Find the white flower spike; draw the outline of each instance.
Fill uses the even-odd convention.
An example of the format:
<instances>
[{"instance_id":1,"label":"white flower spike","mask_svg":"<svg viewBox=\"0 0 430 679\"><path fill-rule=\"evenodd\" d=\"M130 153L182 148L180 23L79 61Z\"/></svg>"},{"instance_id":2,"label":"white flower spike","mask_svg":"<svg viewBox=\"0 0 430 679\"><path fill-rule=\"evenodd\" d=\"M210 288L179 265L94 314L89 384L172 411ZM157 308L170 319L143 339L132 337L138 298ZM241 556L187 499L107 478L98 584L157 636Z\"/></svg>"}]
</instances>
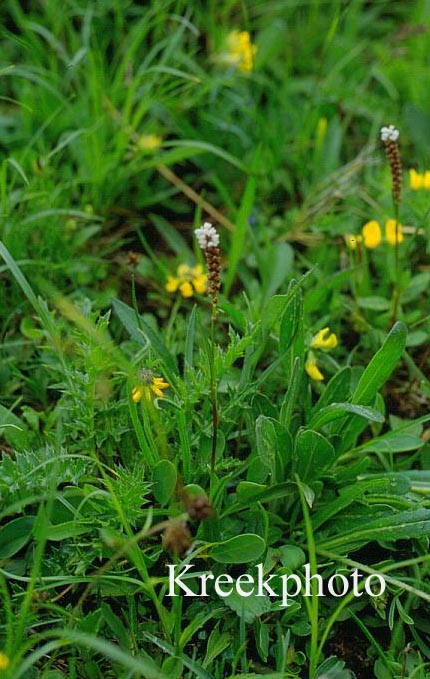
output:
<instances>
[{"instance_id":1,"label":"white flower spike","mask_svg":"<svg viewBox=\"0 0 430 679\"><path fill-rule=\"evenodd\" d=\"M393 141L397 141L399 137L399 131L394 125L390 125L388 126L384 126L382 127L380 132L381 136L381 140L384 142Z\"/></svg>"},{"instance_id":2,"label":"white flower spike","mask_svg":"<svg viewBox=\"0 0 430 679\"><path fill-rule=\"evenodd\" d=\"M201 249L205 250L212 247L218 247L219 243L219 235L215 228L208 222L205 222L201 227L195 230L195 234Z\"/></svg>"}]
</instances>

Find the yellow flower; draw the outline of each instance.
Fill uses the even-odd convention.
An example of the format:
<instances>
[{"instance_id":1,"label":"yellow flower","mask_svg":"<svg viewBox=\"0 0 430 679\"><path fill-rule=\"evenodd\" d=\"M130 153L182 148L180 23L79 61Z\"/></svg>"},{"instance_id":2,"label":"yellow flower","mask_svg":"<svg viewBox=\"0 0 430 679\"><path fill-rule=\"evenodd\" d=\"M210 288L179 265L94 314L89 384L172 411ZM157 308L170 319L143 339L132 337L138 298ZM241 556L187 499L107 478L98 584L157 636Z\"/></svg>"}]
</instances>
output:
<instances>
[{"instance_id":1,"label":"yellow flower","mask_svg":"<svg viewBox=\"0 0 430 679\"><path fill-rule=\"evenodd\" d=\"M192 297L194 292L193 287L190 282L186 281L187 282L182 283L179 285L179 289L183 297L187 298Z\"/></svg>"},{"instance_id":2,"label":"yellow flower","mask_svg":"<svg viewBox=\"0 0 430 679\"><path fill-rule=\"evenodd\" d=\"M310 378L317 381L324 381L324 377L317 366L316 360L312 352L309 352L307 360L305 364L305 369Z\"/></svg>"},{"instance_id":3,"label":"yellow flower","mask_svg":"<svg viewBox=\"0 0 430 679\"><path fill-rule=\"evenodd\" d=\"M162 139L160 136L153 134L147 135L141 135L137 141L137 146L139 150L146 152L152 152L156 150L160 147L162 143Z\"/></svg>"},{"instance_id":4,"label":"yellow flower","mask_svg":"<svg viewBox=\"0 0 430 679\"><path fill-rule=\"evenodd\" d=\"M230 63L236 66L242 73L248 73L253 70L254 58L257 48L251 41L249 31L244 31L235 30L228 34L226 41L227 53L223 55L223 59L226 63Z\"/></svg>"},{"instance_id":5,"label":"yellow flower","mask_svg":"<svg viewBox=\"0 0 430 679\"><path fill-rule=\"evenodd\" d=\"M143 396L147 402L151 402L154 397L163 397L165 396L162 390L169 388L170 385L161 377L155 377L151 370L143 370L139 372L139 376L141 379L141 384L133 388L132 393L132 399L134 403L139 403Z\"/></svg>"},{"instance_id":6,"label":"yellow flower","mask_svg":"<svg viewBox=\"0 0 430 679\"><path fill-rule=\"evenodd\" d=\"M168 276L167 281L165 285L165 288L167 291L172 293L177 291L179 284L179 279L175 278L171 276Z\"/></svg>"},{"instance_id":7,"label":"yellow flower","mask_svg":"<svg viewBox=\"0 0 430 679\"><path fill-rule=\"evenodd\" d=\"M333 349L338 345L338 341L337 336L333 333L331 333L329 327L326 327L319 331L313 338L311 342L311 347L317 349L322 349L327 351Z\"/></svg>"},{"instance_id":8,"label":"yellow flower","mask_svg":"<svg viewBox=\"0 0 430 679\"><path fill-rule=\"evenodd\" d=\"M398 224L397 233L396 232L396 220L392 219L388 219L385 224L385 235L387 242L391 245L395 246L396 242L400 243L405 239L402 232L402 228L400 224Z\"/></svg>"},{"instance_id":9,"label":"yellow flower","mask_svg":"<svg viewBox=\"0 0 430 679\"><path fill-rule=\"evenodd\" d=\"M423 188L423 175L419 174L415 169L411 168L409 171L410 188L413 190L418 190L422 188Z\"/></svg>"},{"instance_id":10,"label":"yellow flower","mask_svg":"<svg viewBox=\"0 0 430 679\"><path fill-rule=\"evenodd\" d=\"M168 276L165 286L167 292L173 293L179 290L183 297L187 298L191 297L195 293L203 294L206 290L207 284L207 275L204 273L201 265L197 265L192 267L186 264L180 264L177 269L177 277Z\"/></svg>"},{"instance_id":11,"label":"yellow flower","mask_svg":"<svg viewBox=\"0 0 430 679\"><path fill-rule=\"evenodd\" d=\"M0 652L0 670L2 670L7 669L10 663L10 661L7 655L6 655L2 652Z\"/></svg>"},{"instance_id":12,"label":"yellow flower","mask_svg":"<svg viewBox=\"0 0 430 679\"><path fill-rule=\"evenodd\" d=\"M362 233L365 247L369 249L373 249L377 247L381 242L382 237L381 233L381 229L379 223L375 220L371 220L364 225L362 229Z\"/></svg>"},{"instance_id":13,"label":"yellow flower","mask_svg":"<svg viewBox=\"0 0 430 679\"><path fill-rule=\"evenodd\" d=\"M410 188L413 190L430 189L430 170L426 170L423 174L418 173L415 169L411 168L409 171Z\"/></svg>"},{"instance_id":14,"label":"yellow flower","mask_svg":"<svg viewBox=\"0 0 430 679\"><path fill-rule=\"evenodd\" d=\"M352 250L356 250L357 249L357 245L363 241L361 240L363 240L361 235L346 235L345 238L346 244L348 248Z\"/></svg>"}]
</instances>

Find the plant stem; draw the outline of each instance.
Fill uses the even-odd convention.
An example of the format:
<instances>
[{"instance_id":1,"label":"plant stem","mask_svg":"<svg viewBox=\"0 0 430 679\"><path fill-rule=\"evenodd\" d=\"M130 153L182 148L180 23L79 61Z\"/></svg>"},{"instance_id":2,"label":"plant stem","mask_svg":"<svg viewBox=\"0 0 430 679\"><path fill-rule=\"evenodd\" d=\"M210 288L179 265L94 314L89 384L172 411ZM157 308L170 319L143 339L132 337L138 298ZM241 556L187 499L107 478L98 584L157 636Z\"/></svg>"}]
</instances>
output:
<instances>
[{"instance_id":1,"label":"plant stem","mask_svg":"<svg viewBox=\"0 0 430 679\"><path fill-rule=\"evenodd\" d=\"M215 326L217 315L217 307L215 303L212 304L211 325L211 336L210 340L211 344L210 353L210 384L212 408L212 440L211 463L211 472L213 473L215 470L216 452L217 446L218 418L217 391L215 363L216 352L215 337Z\"/></svg>"},{"instance_id":2,"label":"plant stem","mask_svg":"<svg viewBox=\"0 0 430 679\"><path fill-rule=\"evenodd\" d=\"M296 474L295 479L298 486L300 498L304 519L311 575L311 600L308 611L310 616L311 634L310 650L309 659L309 679L314 679L314 678L320 655L320 650L318 646L318 625L319 609L318 584L312 577L317 574L317 564L316 549L310 515L307 502L301 482Z\"/></svg>"},{"instance_id":3,"label":"plant stem","mask_svg":"<svg viewBox=\"0 0 430 679\"><path fill-rule=\"evenodd\" d=\"M393 294L393 304L392 325L396 322L397 318L399 301L400 297L400 268L399 245L399 230L400 226L399 221L399 204L393 200L395 217L395 278Z\"/></svg>"}]
</instances>

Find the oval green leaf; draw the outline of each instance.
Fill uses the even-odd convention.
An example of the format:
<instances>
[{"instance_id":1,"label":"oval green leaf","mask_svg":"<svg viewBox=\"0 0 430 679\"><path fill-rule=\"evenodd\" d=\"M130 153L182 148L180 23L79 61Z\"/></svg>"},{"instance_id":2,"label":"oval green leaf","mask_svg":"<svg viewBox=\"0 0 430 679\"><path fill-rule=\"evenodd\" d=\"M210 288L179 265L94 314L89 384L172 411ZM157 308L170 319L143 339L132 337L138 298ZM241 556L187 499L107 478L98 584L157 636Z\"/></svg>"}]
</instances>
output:
<instances>
[{"instance_id":1,"label":"oval green leaf","mask_svg":"<svg viewBox=\"0 0 430 679\"><path fill-rule=\"evenodd\" d=\"M238 535L223 542L215 544L209 551L209 555L218 563L235 564L251 562L256 560L262 555L266 548L265 541L258 535L249 533L249 534Z\"/></svg>"}]
</instances>

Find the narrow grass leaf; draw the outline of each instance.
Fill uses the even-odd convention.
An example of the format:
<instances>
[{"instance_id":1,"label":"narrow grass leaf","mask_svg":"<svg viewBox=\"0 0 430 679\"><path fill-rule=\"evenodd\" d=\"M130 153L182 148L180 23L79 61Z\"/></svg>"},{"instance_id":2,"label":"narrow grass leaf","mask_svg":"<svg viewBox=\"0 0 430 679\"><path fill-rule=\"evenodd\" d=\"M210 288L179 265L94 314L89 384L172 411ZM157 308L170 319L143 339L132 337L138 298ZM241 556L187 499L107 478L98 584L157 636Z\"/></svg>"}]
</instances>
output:
<instances>
[{"instance_id":1,"label":"narrow grass leaf","mask_svg":"<svg viewBox=\"0 0 430 679\"><path fill-rule=\"evenodd\" d=\"M246 236L249 227L248 220L251 215L254 205L257 178L254 173L258 164L259 152L256 153L251 169L251 173L247 181L241 203L235 219L235 230L231 237L232 241L229 251L229 264L224 283L224 293L227 298L235 277L238 264L245 250Z\"/></svg>"}]
</instances>

